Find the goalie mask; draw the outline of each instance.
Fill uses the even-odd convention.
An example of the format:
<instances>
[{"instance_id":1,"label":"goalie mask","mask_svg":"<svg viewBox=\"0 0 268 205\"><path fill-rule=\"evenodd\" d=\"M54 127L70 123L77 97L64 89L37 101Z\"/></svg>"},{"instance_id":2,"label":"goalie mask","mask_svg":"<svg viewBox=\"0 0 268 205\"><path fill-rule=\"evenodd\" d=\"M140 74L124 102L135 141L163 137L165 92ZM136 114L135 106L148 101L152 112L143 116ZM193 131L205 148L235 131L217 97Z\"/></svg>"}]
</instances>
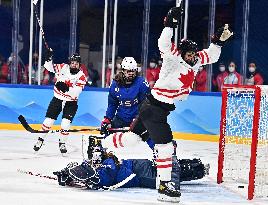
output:
<instances>
[{"instance_id":1,"label":"goalie mask","mask_svg":"<svg viewBox=\"0 0 268 205\"><path fill-rule=\"evenodd\" d=\"M123 60L121 65L123 74L124 74L124 79L126 84L131 84L134 80L137 74L138 68L137 69L137 64L134 58L132 57L125 57Z\"/></svg>"},{"instance_id":2,"label":"goalie mask","mask_svg":"<svg viewBox=\"0 0 268 205\"><path fill-rule=\"evenodd\" d=\"M74 75L75 74L76 74L80 71L81 59L80 55L79 55L76 53L73 54L73 55L69 57L69 63L70 69L70 73Z\"/></svg>"},{"instance_id":3,"label":"goalie mask","mask_svg":"<svg viewBox=\"0 0 268 205\"><path fill-rule=\"evenodd\" d=\"M194 66L197 62L198 59L197 58L198 46L194 41L190 40L182 40L179 44L179 46L178 47L181 52L182 59L188 64L191 66Z\"/></svg>"}]
</instances>

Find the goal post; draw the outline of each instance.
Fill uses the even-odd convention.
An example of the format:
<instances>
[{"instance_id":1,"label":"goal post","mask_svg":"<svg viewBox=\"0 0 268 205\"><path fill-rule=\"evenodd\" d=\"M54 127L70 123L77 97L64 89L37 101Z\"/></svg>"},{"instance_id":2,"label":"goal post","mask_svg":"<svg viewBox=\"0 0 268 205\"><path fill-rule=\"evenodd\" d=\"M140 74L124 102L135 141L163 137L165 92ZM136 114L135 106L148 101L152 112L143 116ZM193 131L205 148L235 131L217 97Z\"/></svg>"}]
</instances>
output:
<instances>
[{"instance_id":1,"label":"goal post","mask_svg":"<svg viewBox=\"0 0 268 205\"><path fill-rule=\"evenodd\" d=\"M220 131L219 146L218 161L217 184L223 183L221 182L232 184L237 187L236 183L244 183L247 187L247 198L250 200L256 197L268 197L268 113L268 86L263 85L261 86L225 86L222 91L222 103L221 114Z\"/></svg>"}]
</instances>

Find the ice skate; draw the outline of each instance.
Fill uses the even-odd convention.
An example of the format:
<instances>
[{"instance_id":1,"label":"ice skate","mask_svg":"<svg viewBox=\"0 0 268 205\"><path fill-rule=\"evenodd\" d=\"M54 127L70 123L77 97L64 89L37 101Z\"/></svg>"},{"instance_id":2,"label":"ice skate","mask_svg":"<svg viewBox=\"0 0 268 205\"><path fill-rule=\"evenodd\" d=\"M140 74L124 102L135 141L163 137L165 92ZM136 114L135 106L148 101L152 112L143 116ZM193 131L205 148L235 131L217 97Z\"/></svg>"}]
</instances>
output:
<instances>
[{"instance_id":1,"label":"ice skate","mask_svg":"<svg viewBox=\"0 0 268 205\"><path fill-rule=\"evenodd\" d=\"M39 137L37 142L34 146L33 148L36 152L39 151L39 150L42 146L44 142L44 139L40 137Z\"/></svg>"},{"instance_id":2,"label":"ice skate","mask_svg":"<svg viewBox=\"0 0 268 205\"><path fill-rule=\"evenodd\" d=\"M60 151L62 154L67 153L67 151L65 143L63 143L59 142L59 147Z\"/></svg>"},{"instance_id":3,"label":"ice skate","mask_svg":"<svg viewBox=\"0 0 268 205\"><path fill-rule=\"evenodd\" d=\"M96 145L94 136L89 136L89 141L87 153L88 155L88 159L92 159L93 155L94 148Z\"/></svg>"},{"instance_id":4,"label":"ice skate","mask_svg":"<svg viewBox=\"0 0 268 205\"><path fill-rule=\"evenodd\" d=\"M179 190L177 190L174 188L175 184L173 182L169 181L160 181L160 183L158 191L158 199L159 201L172 202L179 202L181 194Z\"/></svg>"},{"instance_id":5,"label":"ice skate","mask_svg":"<svg viewBox=\"0 0 268 205\"><path fill-rule=\"evenodd\" d=\"M209 175L210 164L205 164L204 167L204 171L205 175Z\"/></svg>"}]
</instances>

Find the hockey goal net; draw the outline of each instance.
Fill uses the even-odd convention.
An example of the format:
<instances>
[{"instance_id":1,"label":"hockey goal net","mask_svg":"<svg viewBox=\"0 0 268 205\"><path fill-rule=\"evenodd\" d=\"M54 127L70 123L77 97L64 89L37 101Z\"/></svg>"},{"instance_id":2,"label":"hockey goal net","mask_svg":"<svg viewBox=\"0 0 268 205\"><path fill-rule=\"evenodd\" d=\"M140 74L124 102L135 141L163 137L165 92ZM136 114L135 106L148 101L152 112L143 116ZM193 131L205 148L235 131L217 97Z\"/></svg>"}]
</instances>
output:
<instances>
[{"instance_id":1,"label":"hockey goal net","mask_svg":"<svg viewBox=\"0 0 268 205\"><path fill-rule=\"evenodd\" d=\"M222 104L221 117L220 134L219 147L218 164L217 183L232 184L233 187L244 188L248 199L250 200L256 197L268 197L268 86L262 85L264 86L246 86L224 87L222 91Z\"/></svg>"}]
</instances>

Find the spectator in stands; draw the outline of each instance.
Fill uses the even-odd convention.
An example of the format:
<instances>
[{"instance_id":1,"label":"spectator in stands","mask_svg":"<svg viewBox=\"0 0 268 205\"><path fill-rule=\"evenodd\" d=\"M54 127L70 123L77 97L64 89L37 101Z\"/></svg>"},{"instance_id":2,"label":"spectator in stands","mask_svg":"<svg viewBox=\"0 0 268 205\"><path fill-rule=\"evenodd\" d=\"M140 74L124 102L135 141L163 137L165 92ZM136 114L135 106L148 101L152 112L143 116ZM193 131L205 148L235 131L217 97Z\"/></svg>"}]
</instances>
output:
<instances>
[{"instance_id":1,"label":"spectator in stands","mask_svg":"<svg viewBox=\"0 0 268 205\"><path fill-rule=\"evenodd\" d=\"M31 79L31 84L33 85L37 85L39 80L39 77L38 72L39 74L38 67L39 55L36 51L34 54L33 52L32 60ZM19 74L18 72L19 78L17 79L21 80L17 83L28 84L29 80L29 64L25 65L24 69L19 69ZM40 68L40 84L43 85L49 84L49 80L50 76L48 71L42 66ZM53 77L52 78L53 80Z\"/></svg>"},{"instance_id":2,"label":"spectator in stands","mask_svg":"<svg viewBox=\"0 0 268 205\"><path fill-rule=\"evenodd\" d=\"M242 78L240 74L236 71L236 65L234 61L231 61L229 64L228 69L229 73L227 74L229 75L224 78L224 84L233 85L241 85L242 83Z\"/></svg>"},{"instance_id":3,"label":"spectator in stands","mask_svg":"<svg viewBox=\"0 0 268 205\"><path fill-rule=\"evenodd\" d=\"M152 58L149 63L149 67L147 68L146 75L146 79L149 84L150 88L152 88L157 80L158 80L160 71L160 69L157 64L157 61L153 58Z\"/></svg>"},{"instance_id":4,"label":"spectator in stands","mask_svg":"<svg viewBox=\"0 0 268 205\"><path fill-rule=\"evenodd\" d=\"M207 72L205 66L200 66L197 74L195 80L195 89L193 90L201 92L206 92L207 90Z\"/></svg>"},{"instance_id":5,"label":"spectator in stands","mask_svg":"<svg viewBox=\"0 0 268 205\"><path fill-rule=\"evenodd\" d=\"M90 62L88 66L89 70L89 77L88 82L89 82L91 87L98 87L97 82L99 79L100 81L100 76L97 70L95 68L94 70L93 63Z\"/></svg>"},{"instance_id":6,"label":"spectator in stands","mask_svg":"<svg viewBox=\"0 0 268 205\"><path fill-rule=\"evenodd\" d=\"M43 80L41 82L42 85L54 85L56 82L55 73L50 72L43 67L43 66L41 67L45 69L44 71Z\"/></svg>"},{"instance_id":7,"label":"spectator in stands","mask_svg":"<svg viewBox=\"0 0 268 205\"><path fill-rule=\"evenodd\" d=\"M19 57L18 56L19 60L18 58L17 79L17 84L28 84L28 67L24 65ZM11 53L7 61L7 65L8 65L10 71L12 70L12 66L14 61L14 57L15 57L13 53Z\"/></svg>"},{"instance_id":8,"label":"spectator in stands","mask_svg":"<svg viewBox=\"0 0 268 205\"><path fill-rule=\"evenodd\" d=\"M85 75L87 80L89 79L89 74L88 69L86 65L82 63L80 66L80 70L82 70Z\"/></svg>"},{"instance_id":9,"label":"spectator in stands","mask_svg":"<svg viewBox=\"0 0 268 205\"><path fill-rule=\"evenodd\" d=\"M139 63L137 65L137 70L138 74L136 75L140 76L143 76L142 71L142 65L143 64Z\"/></svg>"},{"instance_id":10,"label":"spectator in stands","mask_svg":"<svg viewBox=\"0 0 268 205\"><path fill-rule=\"evenodd\" d=\"M105 73L105 87L109 87L111 83L111 79L112 67L112 60L109 60Z\"/></svg>"},{"instance_id":11,"label":"spectator in stands","mask_svg":"<svg viewBox=\"0 0 268 205\"><path fill-rule=\"evenodd\" d=\"M255 63L254 62L250 62L252 63L249 63L247 76L245 80L245 85L262 85L264 81L262 76L258 71Z\"/></svg>"},{"instance_id":12,"label":"spectator in stands","mask_svg":"<svg viewBox=\"0 0 268 205\"><path fill-rule=\"evenodd\" d=\"M161 70L162 64L162 59L160 59L162 58L158 59L158 66Z\"/></svg>"},{"instance_id":13,"label":"spectator in stands","mask_svg":"<svg viewBox=\"0 0 268 205\"><path fill-rule=\"evenodd\" d=\"M217 74L215 79L213 79L213 85L217 88L215 89L219 92L221 92L222 85L224 84L224 81L225 77L229 76L228 75L228 71L227 73L226 68L224 64L223 63L219 63L219 73Z\"/></svg>"},{"instance_id":14,"label":"spectator in stands","mask_svg":"<svg viewBox=\"0 0 268 205\"><path fill-rule=\"evenodd\" d=\"M0 83L9 83L9 68L6 62L5 61L4 57L0 54Z\"/></svg>"},{"instance_id":15,"label":"spectator in stands","mask_svg":"<svg viewBox=\"0 0 268 205\"><path fill-rule=\"evenodd\" d=\"M108 65L106 69L106 74L105 87L109 87L111 83L112 67L112 60L109 60ZM123 59L119 56L117 56L117 58L115 60L114 71L114 75L115 75L121 72L122 70L121 66L122 60Z\"/></svg>"},{"instance_id":16,"label":"spectator in stands","mask_svg":"<svg viewBox=\"0 0 268 205\"><path fill-rule=\"evenodd\" d=\"M122 70L121 64L123 59L119 56L118 55L115 61L115 74L117 74L121 72Z\"/></svg>"}]
</instances>

